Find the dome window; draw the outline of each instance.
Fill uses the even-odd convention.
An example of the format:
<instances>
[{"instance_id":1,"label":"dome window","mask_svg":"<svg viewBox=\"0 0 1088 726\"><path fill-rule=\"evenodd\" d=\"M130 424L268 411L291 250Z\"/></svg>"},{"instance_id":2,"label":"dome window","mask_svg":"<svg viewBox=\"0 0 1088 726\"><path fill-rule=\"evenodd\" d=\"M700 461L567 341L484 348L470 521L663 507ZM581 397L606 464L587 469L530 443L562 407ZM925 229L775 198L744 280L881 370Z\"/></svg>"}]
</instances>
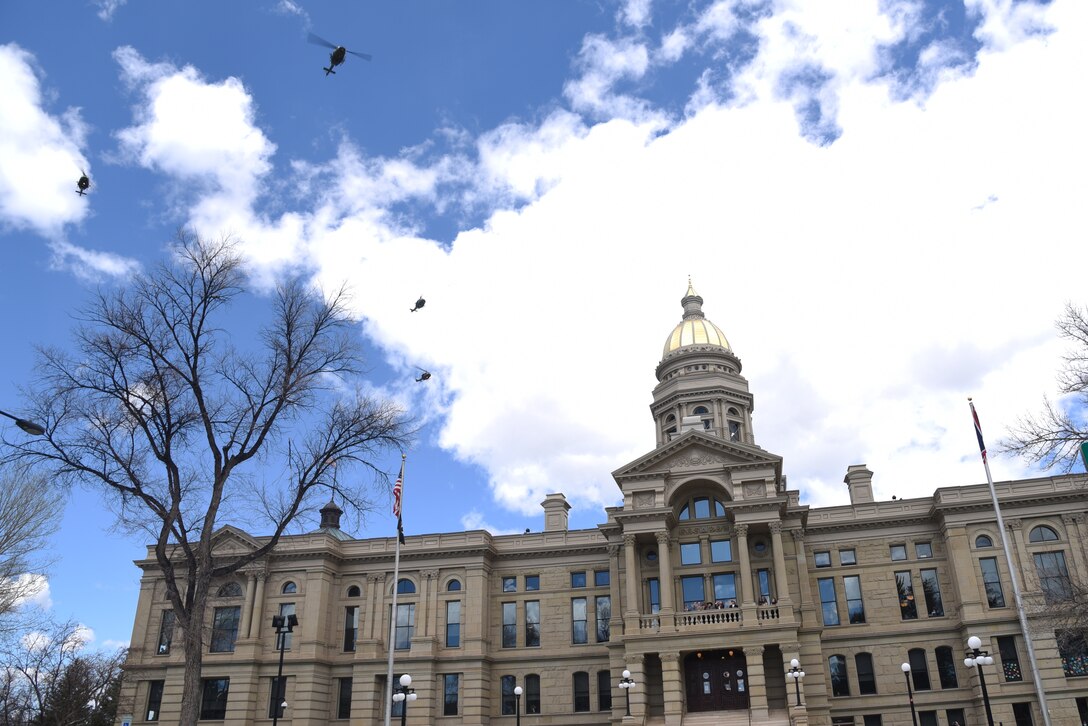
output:
<instances>
[{"instance_id":1,"label":"dome window","mask_svg":"<svg viewBox=\"0 0 1088 726\"><path fill-rule=\"evenodd\" d=\"M1057 541L1059 538L1056 532L1052 529L1044 525L1040 525L1031 530L1029 537L1029 541L1033 543L1042 542Z\"/></svg>"}]
</instances>

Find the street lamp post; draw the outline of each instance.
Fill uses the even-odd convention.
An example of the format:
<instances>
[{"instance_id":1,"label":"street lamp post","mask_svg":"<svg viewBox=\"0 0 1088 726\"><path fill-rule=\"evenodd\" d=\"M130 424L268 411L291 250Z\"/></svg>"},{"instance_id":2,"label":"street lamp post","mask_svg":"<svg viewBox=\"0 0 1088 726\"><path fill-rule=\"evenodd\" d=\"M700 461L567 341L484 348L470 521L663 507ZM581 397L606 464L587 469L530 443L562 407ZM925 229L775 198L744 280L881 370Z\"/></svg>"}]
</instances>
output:
<instances>
[{"instance_id":1,"label":"street lamp post","mask_svg":"<svg viewBox=\"0 0 1088 726\"><path fill-rule=\"evenodd\" d=\"M917 726L917 719L913 695L910 672L911 672L911 665L905 661L901 666L906 681L913 726Z\"/></svg>"},{"instance_id":2,"label":"street lamp post","mask_svg":"<svg viewBox=\"0 0 1088 726\"><path fill-rule=\"evenodd\" d=\"M796 706L801 707L800 684L801 680L805 677L805 672L801 669L800 664L798 659L791 659L790 664L790 668L787 672L787 676L794 680L796 695Z\"/></svg>"},{"instance_id":3,"label":"street lamp post","mask_svg":"<svg viewBox=\"0 0 1088 726\"><path fill-rule=\"evenodd\" d=\"M34 422L17 417L4 411L0 410L0 415L8 418L14 420L17 426L26 433L35 436L39 436L44 435L45 431L44 427Z\"/></svg>"},{"instance_id":4,"label":"street lamp post","mask_svg":"<svg viewBox=\"0 0 1088 726\"><path fill-rule=\"evenodd\" d=\"M994 722L989 699L982 666L994 664L994 659L987 651L981 650L982 640L975 636L971 636L968 640L968 656L963 663L969 668L976 668L979 678L987 720L988 726L994 726Z\"/></svg>"},{"instance_id":5,"label":"street lamp post","mask_svg":"<svg viewBox=\"0 0 1088 726\"><path fill-rule=\"evenodd\" d=\"M287 706L285 698L286 690L283 678L284 653L286 645L286 635L292 632L298 624L298 620L296 614L274 615L271 623L276 630L278 643L279 657L278 675L276 681L278 693L273 696L278 702L273 712L273 726L277 725L279 716Z\"/></svg>"},{"instance_id":6,"label":"street lamp post","mask_svg":"<svg viewBox=\"0 0 1088 726\"><path fill-rule=\"evenodd\" d=\"M625 669L622 673L622 677L619 683L619 687L624 690L626 701L626 711L625 716L631 716L630 705L630 689L635 687L636 683L631 677L631 672Z\"/></svg>"},{"instance_id":7,"label":"street lamp post","mask_svg":"<svg viewBox=\"0 0 1088 726\"><path fill-rule=\"evenodd\" d=\"M392 698L395 703L402 703L401 726L406 726L406 720L407 706L408 702L415 701L418 696L410 686L412 680L411 676L407 674L402 674L399 679L400 686L396 688Z\"/></svg>"},{"instance_id":8,"label":"street lamp post","mask_svg":"<svg viewBox=\"0 0 1088 726\"><path fill-rule=\"evenodd\" d=\"M515 702L516 726L520 726L520 700L523 690L521 686L517 686L514 688Z\"/></svg>"}]
</instances>

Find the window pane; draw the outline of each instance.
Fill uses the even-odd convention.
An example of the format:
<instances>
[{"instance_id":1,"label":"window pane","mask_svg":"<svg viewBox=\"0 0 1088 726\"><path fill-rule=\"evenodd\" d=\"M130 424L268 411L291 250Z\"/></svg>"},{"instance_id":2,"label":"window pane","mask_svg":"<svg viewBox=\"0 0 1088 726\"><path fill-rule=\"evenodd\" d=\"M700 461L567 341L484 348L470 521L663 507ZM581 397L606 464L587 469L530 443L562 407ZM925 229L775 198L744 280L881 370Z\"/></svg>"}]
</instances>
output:
<instances>
[{"instance_id":1,"label":"window pane","mask_svg":"<svg viewBox=\"0 0 1088 726\"><path fill-rule=\"evenodd\" d=\"M700 543L696 542L692 543L681 543L680 547L681 555L681 565L695 565L701 563Z\"/></svg>"},{"instance_id":2,"label":"window pane","mask_svg":"<svg viewBox=\"0 0 1088 726\"><path fill-rule=\"evenodd\" d=\"M864 604L862 597L860 585L860 576L848 576L843 578L844 586L848 609L848 616L850 624L858 624L866 622Z\"/></svg>"},{"instance_id":3,"label":"window pane","mask_svg":"<svg viewBox=\"0 0 1088 726\"><path fill-rule=\"evenodd\" d=\"M525 603L526 639L525 645L528 647L536 647L540 645L541 634L540 611L540 601L528 601Z\"/></svg>"},{"instance_id":4,"label":"window pane","mask_svg":"<svg viewBox=\"0 0 1088 726\"><path fill-rule=\"evenodd\" d=\"M1070 677L1084 676L1088 675L1088 643L1083 632L1065 630L1056 632L1055 634L1061 659L1064 675Z\"/></svg>"},{"instance_id":5,"label":"window pane","mask_svg":"<svg viewBox=\"0 0 1088 726\"><path fill-rule=\"evenodd\" d=\"M587 602L585 598L576 598L572 600L572 642L576 644L583 644L587 642L587 624L586 620L587 606Z\"/></svg>"},{"instance_id":6,"label":"window pane","mask_svg":"<svg viewBox=\"0 0 1088 726\"><path fill-rule=\"evenodd\" d=\"M169 653L171 645L175 621L175 615L173 610L163 610L162 615L157 653L161 655Z\"/></svg>"},{"instance_id":7,"label":"window pane","mask_svg":"<svg viewBox=\"0 0 1088 726\"><path fill-rule=\"evenodd\" d=\"M731 540L711 540L710 545L712 562L727 562L731 561Z\"/></svg>"},{"instance_id":8,"label":"window pane","mask_svg":"<svg viewBox=\"0 0 1088 726\"><path fill-rule=\"evenodd\" d=\"M935 569L923 569L920 572L926 604L926 609L930 617L944 616L944 612L937 572Z\"/></svg>"},{"instance_id":9,"label":"window pane","mask_svg":"<svg viewBox=\"0 0 1088 726\"><path fill-rule=\"evenodd\" d=\"M359 606L350 606L345 608L344 637L344 641L343 648L345 652L354 652L355 650L358 628Z\"/></svg>"},{"instance_id":10,"label":"window pane","mask_svg":"<svg viewBox=\"0 0 1088 726\"><path fill-rule=\"evenodd\" d=\"M525 712L528 714L537 714L541 712L540 703L540 681L538 675L533 674L525 676Z\"/></svg>"},{"instance_id":11,"label":"window pane","mask_svg":"<svg viewBox=\"0 0 1088 726\"><path fill-rule=\"evenodd\" d=\"M527 575L525 578L525 591L538 591L540 588L540 582L539 575Z\"/></svg>"},{"instance_id":12,"label":"window pane","mask_svg":"<svg viewBox=\"0 0 1088 726\"><path fill-rule=\"evenodd\" d=\"M147 703L146 721L158 721L160 714L162 697L164 685L164 680L155 680L149 682L149 687Z\"/></svg>"},{"instance_id":13,"label":"window pane","mask_svg":"<svg viewBox=\"0 0 1088 726\"><path fill-rule=\"evenodd\" d=\"M869 695L877 693L875 676L873 666L872 656L868 653L860 653L855 656L855 663L860 695Z\"/></svg>"},{"instance_id":14,"label":"window pane","mask_svg":"<svg viewBox=\"0 0 1088 726\"><path fill-rule=\"evenodd\" d=\"M986 594L989 607L994 608L1002 608L1006 606L1000 581L996 558L984 558L979 560Z\"/></svg>"},{"instance_id":15,"label":"window pane","mask_svg":"<svg viewBox=\"0 0 1088 726\"><path fill-rule=\"evenodd\" d=\"M514 693L515 683L515 677L512 675L505 675L501 677L501 711L502 715L515 715L515 697Z\"/></svg>"},{"instance_id":16,"label":"window pane","mask_svg":"<svg viewBox=\"0 0 1088 726\"><path fill-rule=\"evenodd\" d=\"M950 647L938 647L935 651L940 684L942 689L953 688L957 688L958 686L954 654Z\"/></svg>"},{"instance_id":17,"label":"window pane","mask_svg":"<svg viewBox=\"0 0 1088 726\"><path fill-rule=\"evenodd\" d=\"M608 570L598 570L594 572L595 587L606 587L610 585L610 574Z\"/></svg>"},{"instance_id":18,"label":"window pane","mask_svg":"<svg viewBox=\"0 0 1088 726\"><path fill-rule=\"evenodd\" d=\"M596 598L596 623L597 631L596 638L597 642L608 642L610 638L610 627L611 607L610 596L602 596Z\"/></svg>"},{"instance_id":19,"label":"window pane","mask_svg":"<svg viewBox=\"0 0 1088 726\"><path fill-rule=\"evenodd\" d=\"M856 553L854 549L839 550L840 565L846 566L849 565L856 565Z\"/></svg>"},{"instance_id":20,"label":"window pane","mask_svg":"<svg viewBox=\"0 0 1088 726\"><path fill-rule=\"evenodd\" d=\"M1042 590L1048 603L1064 602L1072 597L1072 588L1069 578L1063 551L1036 553L1034 559L1037 572Z\"/></svg>"},{"instance_id":21,"label":"window pane","mask_svg":"<svg viewBox=\"0 0 1088 726\"><path fill-rule=\"evenodd\" d=\"M840 624L834 583L834 579L830 578L822 578L818 580L818 588L820 595L822 610L823 621L825 626L836 625Z\"/></svg>"},{"instance_id":22,"label":"window pane","mask_svg":"<svg viewBox=\"0 0 1088 726\"><path fill-rule=\"evenodd\" d=\"M1014 636L999 636L997 639L998 646L1004 678L1008 682L1015 682L1022 681L1023 677L1020 665Z\"/></svg>"},{"instance_id":23,"label":"window pane","mask_svg":"<svg viewBox=\"0 0 1088 726\"><path fill-rule=\"evenodd\" d=\"M277 634L276 647L277 651L281 648L280 639L283 638L282 649L289 650L292 646L292 632L287 632L281 635ZM279 610L280 616L285 618L290 615L294 615L296 612L294 603L281 603Z\"/></svg>"},{"instance_id":24,"label":"window pane","mask_svg":"<svg viewBox=\"0 0 1088 726\"><path fill-rule=\"evenodd\" d=\"M205 720L221 720L225 718L229 687L229 677L220 679L203 679L202 684L200 719Z\"/></svg>"},{"instance_id":25,"label":"window pane","mask_svg":"<svg viewBox=\"0 0 1088 726\"><path fill-rule=\"evenodd\" d=\"M286 687L287 677L280 679L273 676L270 681L268 712L268 718L283 718L285 710L282 706L286 699Z\"/></svg>"},{"instance_id":26,"label":"window pane","mask_svg":"<svg viewBox=\"0 0 1088 726\"><path fill-rule=\"evenodd\" d=\"M892 545L890 548L890 554L893 561L907 560L906 545Z\"/></svg>"},{"instance_id":27,"label":"window pane","mask_svg":"<svg viewBox=\"0 0 1088 726\"><path fill-rule=\"evenodd\" d=\"M650 578L648 581L648 590L650 610L651 613L655 613L660 611L660 593L659 580L656 578Z\"/></svg>"},{"instance_id":28,"label":"window pane","mask_svg":"<svg viewBox=\"0 0 1088 726\"><path fill-rule=\"evenodd\" d=\"M233 652L237 635L240 617L240 606L215 608L213 616L213 626L210 645L210 652Z\"/></svg>"},{"instance_id":29,"label":"window pane","mask_svg":"<svg viewBox=\"0 0 1088 726\"><path fill-rule=\"evenodd\" d=\"M449 601L446 605L446 647L460 647L460 621L461 601Z\"/></svg>"},{"instance_id":30,"label":"window pane","mask_svg":"<svg viewBox=\"0 0 1088 726\"><path fill-rule=\"evenodd\" d=\"M681 579L685 610L693 610L696 602L702 603L706 600L704 586L704 581L702 576L688 576Z\"/></svg>"},{"instance_id":31,"label":"window pane","mask_svg":"<svg viewBox=\"0 0 1088 726\"><path fill-rule=\"evenodd\" d=\"M443 676L443 686L444 698L443 715L450 716L458 715L459 678L458 674L447 674Z\"/></svg>"},{"instance_id":32,"label":"window pane","mask_svg":"<svg viewBox=\"0 0 1088 726\"><path fill-rule=\"evenodd\" d=\"M710 518L710 506L709 499L704 497L694 499L695 518L697 519Z\"/></svg>"},{"instance_id":33,"label":"window pane","mask_svg":"<svg viewBox=\"0 0 1088 726\"><path fill-rule=\"evenodd\" d=\"M586 585L586 573L583 571L579 572L571 572L571 588L584 588Z\"/></svg>"},{"instance_id":34,"label":"window pane","mask_svg":"<svg viewBox=\"0 0 1088 726\"><path fill-rule=\"evenodd\" d=\"M849 696L849 687L845 657L841 655L832 655L828 660L830 674L832 685L832 695L836 697Z\"/></svg>"},{"instance_id":35,"label":"window pane","mask_svg":"<svg viewBox=\"0 0 1088 726\"><path fill-rule=\"evenodd\" d=\"M895 573L897 593L898 594L902 620L909 620L917 618L917 606L915 599L910 571L901 571Z\"/></svg>"},{"instance_id":36,"label":"window pane","mask_svg":"<svg viewBox=\"0 0 1088 726\"><path fill-rule=\"evenodd\" d=\"M916 554L916 558L921 559L932 558L932 545L928 542L920 542L915 544Z\"/></svg>"},{"instance_id":37,"label":"window pane","mask_svg":"<svg viewBox=\"0 0 1088 726\"><path fill-rule=\"evenodd\" d=\"M339 678L338 698L337 703L337 719L349 719L351 715L351 702L353 682L351 677Z\"/></svg>"},{"instance_id":38,"label":"window pane","mask_svg":"<svg viewBox=\"0 0 1088 726\"><path fill-rule=\"evenodd\" d=\"M926 657L924 649L912 649L908 651L908 658L911 668L911 674L915 691L919 691L932 689L931 688Z\"/></svg>"},{"instance_id":39,"label":"window pane","mask_svg":"<svg viewBox=\"0 0 1088 726\"><path fill-rule=\"evenodd\" d=\"M516 577L502 577L502 592L516 592L517 588L517 581Z\"/></svg>"},{"instance_id":40,"label":"window pane","mask_svg":"<svg viewBox=\"0 0 1088 726\"><path fill-rule=\"evenodd\" d=\"M734 573L720 573L712 576L714 592L714 600L722 602L723 606L736 605L736 592L735 577Z\"/></svg>"},{"instance_id":41,"label":"window pane","mask_svg":"<svg viewBox=\"0 0 1088 726\"><path fill-rule=\"evenodd\" d=\"M397 608L395 632L395 643L394 648L397 650L408 650L411 646L411 639L414 633L414 619L415 603L409 603L407 604L398 604Z\"/></svg>"},{"instance_id":42,"label":"window pane","mask_svg":"<svg viewBox=\"0 0 1088 726\"><path fill-rule=\"evenodd\" d=\"M510 602L502 604L503 617L502 638L502 648L512 648L516 647L516 636L517 632L516 615L516 603Z\"/></svg>"},{"instance_id":43,"label":"window pane","mask_svg":"<svg viewBox=\"0 0 1088 726\"><path fill-rule=\"evenodd\" d=\"M598 710L603 711L609 711L612 707L612 690L610 670L602 670L598 672Z\"/></svg>"},{"instance_id":44,"label":"window pane","mask_svg":"<svg viewBox=\"0 0 1088 726\"><path fill-rule=\"evenodd\" d=\"M820 551L814 553L814 563L817 568L827 567L831 567L831 559L829 551Z\"/></svg>"},{"instance_id":45,"label":"window pane","mask_svg":"<svg viewBox=\"0 0 1088 726\"><path fill-rule=\"evenodd\" d=\"M586 712L590 710L589 684L589 677L587 672L577 672L573 674L573 700L575 712Z\"/></svg>"}]
</instances>

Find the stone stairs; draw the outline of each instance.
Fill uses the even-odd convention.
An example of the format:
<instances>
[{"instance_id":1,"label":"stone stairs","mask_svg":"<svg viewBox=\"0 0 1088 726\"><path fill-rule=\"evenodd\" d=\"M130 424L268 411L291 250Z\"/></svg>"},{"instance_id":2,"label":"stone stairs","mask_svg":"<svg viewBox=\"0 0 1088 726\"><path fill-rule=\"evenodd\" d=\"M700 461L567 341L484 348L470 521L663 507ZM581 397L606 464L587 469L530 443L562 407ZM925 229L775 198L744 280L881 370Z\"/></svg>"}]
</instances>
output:
<instances>
[{"instance_id":1,"label":"stone stairs","mask_svg":"<svg viewBox=\"0 0 1088 726\"><path fill-rule=\"evenodd\" d=\"M783 710L771 711L766 719L750 720L750 713L745 710L740 711L717 711L690 713L683 715L682 726L791 726L787 711ZM649 720L645 726L652 726ZM660 725L664 724L663 718Z\"/></svg>"}]
</instances>

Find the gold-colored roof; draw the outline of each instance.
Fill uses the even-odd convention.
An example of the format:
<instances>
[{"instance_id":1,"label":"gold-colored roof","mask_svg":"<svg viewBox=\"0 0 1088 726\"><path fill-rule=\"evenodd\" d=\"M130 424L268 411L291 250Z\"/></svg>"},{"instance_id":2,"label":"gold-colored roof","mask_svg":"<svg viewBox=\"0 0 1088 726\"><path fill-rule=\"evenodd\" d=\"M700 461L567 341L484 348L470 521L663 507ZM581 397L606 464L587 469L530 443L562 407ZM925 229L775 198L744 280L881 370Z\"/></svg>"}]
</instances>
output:
<instances>
[{"instance_id":1,"label":"gold-colored roof","mask_svg":"<svg viewBox=\"0 0 1088 726\"><path fill-rule=\"evenodd\" d=\"M731 350L727 339L722 331L712 322L706 319L701 309L703 300L694 289L689 276L689 285L682 303L684 310L683 320L675 327L667 339L664 347L663 358L673 352L685 346L700 345L709 345L722 347Z\"/></svg>"}]
</instances>

